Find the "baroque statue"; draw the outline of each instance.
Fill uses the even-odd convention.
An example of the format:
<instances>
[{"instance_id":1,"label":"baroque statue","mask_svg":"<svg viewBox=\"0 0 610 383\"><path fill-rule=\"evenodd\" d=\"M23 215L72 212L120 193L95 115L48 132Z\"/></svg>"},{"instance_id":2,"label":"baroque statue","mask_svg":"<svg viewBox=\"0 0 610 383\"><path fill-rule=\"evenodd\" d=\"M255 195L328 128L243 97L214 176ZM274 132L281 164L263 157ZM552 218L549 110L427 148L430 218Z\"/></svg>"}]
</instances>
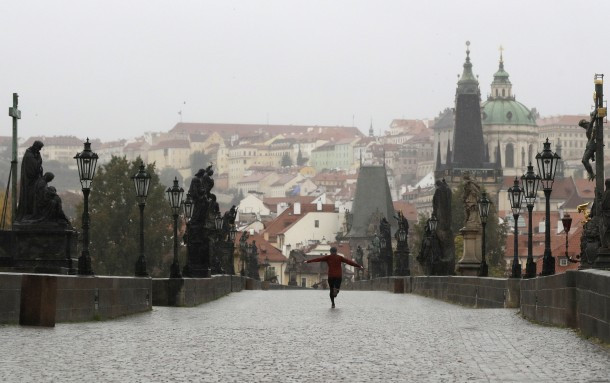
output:
<instances>
[{"instance_id":1,"label":"baroque statue","mask_svg":"<svg viewBox=\"0 0 610 383\"><path fill-rule=\"evenodd\" d=\"M63 211L61 198L57 194L56 188L48 184L55 178L53 173L48 172L43 174L42 161L40 151L44 145L42 142L37 140L26 151L23 157L21 169L21 180L19 202L17 212L16 223L23 225L27 225L48 223L72 228L70 222Z\"/></svg>"}]
</instances>

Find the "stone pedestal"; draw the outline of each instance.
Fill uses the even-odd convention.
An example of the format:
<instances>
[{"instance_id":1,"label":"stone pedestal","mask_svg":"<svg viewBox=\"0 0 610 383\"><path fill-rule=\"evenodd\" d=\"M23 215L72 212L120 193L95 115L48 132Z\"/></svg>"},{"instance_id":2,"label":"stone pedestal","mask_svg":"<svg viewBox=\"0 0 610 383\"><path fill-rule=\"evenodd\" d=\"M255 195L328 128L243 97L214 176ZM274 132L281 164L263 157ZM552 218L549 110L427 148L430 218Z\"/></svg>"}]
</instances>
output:
<instances>
[{"instance_id":1,"label":"stone pedestal","mask_svg":"<svg viewBox=\"0 0 610 383\"><path fill-rule=\"evenodd\" d=\"M2 269L7 271L60 274L75 274L78 266L77 241L78 235L76 231L70 227L50 223L46 224L15 225L12 231L0 231L0 245L4 260Z\"/></svg>"},{"instance_id":2,"label":"stone pedestal","mask_svg":"<svg viewBox=\"0 0 610 383\"><path fill-rule=\"evenodd\" d=\"M464 276L477 276L480 266L482 256L481 252L482 242L482 232L480 228L473 227L469 228L462 228L460 231L463 237L463 257L460 259L456 268L456 274Z\"/></svg>"},{"instance_id":3,"label":"stone pedestal","mask_svg":"<svg viewBox=\"0 0 610 383\"><path fill-rule=\"evenodd\" d=\"M610 270L610 249L606 248L599 248L597 254L597 256L592 266L595 269L605 269Z\"/></svg>"}]
</instances>

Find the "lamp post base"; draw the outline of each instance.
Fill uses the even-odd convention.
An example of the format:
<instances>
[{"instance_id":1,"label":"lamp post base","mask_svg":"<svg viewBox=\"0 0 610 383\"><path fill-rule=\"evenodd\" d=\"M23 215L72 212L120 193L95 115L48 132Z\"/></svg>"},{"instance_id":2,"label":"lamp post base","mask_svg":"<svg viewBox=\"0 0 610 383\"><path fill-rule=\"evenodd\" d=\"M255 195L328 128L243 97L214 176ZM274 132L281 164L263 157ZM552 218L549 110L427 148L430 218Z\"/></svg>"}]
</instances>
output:
<instances>
[{"instance_id":1,"label":"lamp post base","mask_svg":"<svg viewBox=\"0 0 610 383\"><path fill-rule=\"evenodd\" d=\"M551 255L550 251L545 251L543 258L543 266L541 274L543 276L554 275L555 273L555 258Z\"/></svg>"},{"instance_id":2,"label":"lamp post base","mask_svg":"<svg viewBox=\"0 0 610 383\"><path fill-rule=\"evenodd\" d=\"M176 279L178 278L182 278L182 274L180 268L180 267L177 261L175 261L171 264L170 269L170 278Z\"/></svg>"},{"instance_id":3,"label":"lamp post base","mask_svg":"<svg viewBox=\"0 0 610 383\"><path fill-rule=\"evenodd\" d=\"M511 278L521 278L522 272L521 264L515 261L513 261L512 265L512 269Z\"/></svg>"},{"instance_id":4,"label":"lamp post base","mask_svg":"<svg viewBox=\"0 0 610 383\"><path fill-rule=\"evenodd\" d=\"M78 259L78 274L80 275L84 275L93 276L94 274L92 270L91 263L91 259L88 255L82 254Z\"/></svg>"},{"instance_id":5,"label":"lamp post base","mask_svg":"<svg viewBox=\"0 0 610 383\"><path fill-rule=\"evenodd\" d=\"M488 275L488 267L487 263L483 260L480 265L479 271L478 272L478 276L481 277L487 277Z\"/></svg>"},{"instance_id":6,"label":"lamp post base","mask_svg":"<svg viewBox=\"0 0 610 383\"><path fill-rule=\"evenodd\" d=\"M146 261L144 257L140 256L137 261L136 263L135 270L135 276L138 277L149 277L149 275L146 268Z\"/></svg>"},{"instance_id":7,"label":"lamp post base","mask_svg":"<svg viewBox=\"0 0 610 383\"><path fill-rule=\"evenodd\" d=\"M528 259L526 263L526 271L524 276L522 277L525 278L535 278L536 276L536 263L532 260L534 259Z\"/></svg>"}]
</instances>

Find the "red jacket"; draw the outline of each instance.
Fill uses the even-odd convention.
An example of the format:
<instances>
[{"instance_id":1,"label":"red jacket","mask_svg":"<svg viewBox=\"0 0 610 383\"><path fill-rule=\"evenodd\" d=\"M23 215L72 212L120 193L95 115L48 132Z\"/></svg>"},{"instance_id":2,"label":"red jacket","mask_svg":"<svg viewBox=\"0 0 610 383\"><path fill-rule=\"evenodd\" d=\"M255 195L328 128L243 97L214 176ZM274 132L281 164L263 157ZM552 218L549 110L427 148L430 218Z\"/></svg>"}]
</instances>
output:
<instances>
[{"instance_id":1,"label":"red jacket","mask_svg":"<svg viewBox=\"0 0 610 383\"><path fill-rule=\"evenodd\" d=\"M326 262L328 266L328 278L342 278L342 270L341 263L346 263L355 267L362 267L357 263L347 259L342 256L335 254L329 255L313 259L306 261L306 263L321 262Z\"/></svg>"}]
</instances>

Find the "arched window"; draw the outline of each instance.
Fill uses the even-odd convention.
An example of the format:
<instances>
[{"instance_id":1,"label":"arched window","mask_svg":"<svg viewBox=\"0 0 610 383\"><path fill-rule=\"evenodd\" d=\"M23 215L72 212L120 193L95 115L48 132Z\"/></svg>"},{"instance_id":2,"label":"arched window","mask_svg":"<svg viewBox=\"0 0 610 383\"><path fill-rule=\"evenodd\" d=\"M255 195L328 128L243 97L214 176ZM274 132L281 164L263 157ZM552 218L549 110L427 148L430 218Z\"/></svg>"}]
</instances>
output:
<instances>
[{"instance_id":1,"label":"arched window","mask_svg":"<svg viewBox=\"0 0 610 383\"><path fill-rule=\"evenodd\" d=\"M506 145L505 154L505 166L509 168L513 168L514 166L514 149L513 144L510 143Z\"/></svg>"},{"instance_id":2,"label":"arched window","mask_svg":"<svg viewBox=\"0 0 610 383\"><path fill-rule=\"evenodd\" d=\"M502 89L502 97L506 96L505 95L505 89Z\"/></svg>"}]
</instances>

